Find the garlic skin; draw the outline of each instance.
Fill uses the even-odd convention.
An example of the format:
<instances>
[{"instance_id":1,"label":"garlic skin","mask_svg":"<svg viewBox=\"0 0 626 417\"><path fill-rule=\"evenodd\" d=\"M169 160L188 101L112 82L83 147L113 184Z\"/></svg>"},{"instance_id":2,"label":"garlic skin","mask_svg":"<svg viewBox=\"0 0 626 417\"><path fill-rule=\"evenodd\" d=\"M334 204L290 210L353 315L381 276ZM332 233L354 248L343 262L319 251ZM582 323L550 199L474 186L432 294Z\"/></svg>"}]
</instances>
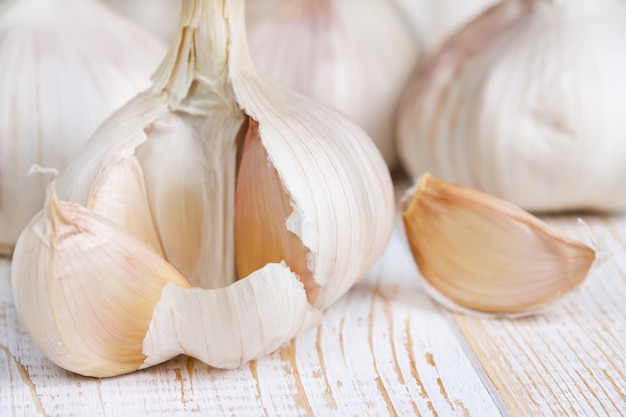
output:
<instances>
[{"instance_id":1,"label":"garlic skin","mask_svg":"<svg viewBox=\"0 0 626 417\"><path fill-rule=\"evenodd\" d=\"M185 288L190 286L172 267L147 246L136 242L136 238L117 225L77 204L59 201L52 185L46 205L46 209L38 213L26 232L22 236L15 252L12 273L20 278L13 281L14 302L35 343L41 347L55 346L45 351L53 362L62 363L66 369L82 369L85 374L104 377L109 373L125 373L133 370L147 357L142 352L142 343L152 317L151 312L159 300L164 286L168 281ZM77 297L83 297L83 303L75 303ZM86 337L75 337L79 330Z\"/></svg>"},{"instance_id":2,"label":"garlic skin","mask_svg":"<svg viewBox=\"0 0 626 417\"><path fill-rule=\"evenodd\" d=\"M408 191L403 206L403 219L408 240L426 290L433 298L452 310L471 314L516 317L533 314L550 306L564 295L582 285L601 250L595 250L580 242L562 237L540 220L512 204L475 190L458 185L439 181L425 173L417 182L415 187Z\"/></svg>"},{"instance_id":3,"label":"garlic skin","mask_svg":"<svg viewBox=\"0 0 626 417\"><path fill-rule=\"evenodd\" d=\"M60 366L82 375L111 376L160 363L182 353L191 355L214 367L231 368L270 352L299 333L319 323L322 310L348 290L381 255L390 236L394 217L393 191L390 175L378 150L361 129L330 108L289 91L256 73L250 61L245 31L243 0L184 0L179 36L156 74L152 88L135 97L101 125L81 155L65 170L49 193L46 209L32 221L19 239L13 263L12 280L18 314L42 352ZM71 311L93 308L92 329L98 334L111 318L80 291L60 302L57 294L44 289L55 287L59 269L68 271L64 281L68 287L82 287L94 276L108 276L108 266L92 263L79 244L66 253L54 243L67 238L54 224L65 218L72 225L80 221L69 211L74 207L95 223L116 226L99 234L101 241L116 240L118 234L127 253L151 252L139 261L133 279L143 285L162 288L158 301L152 298L141 307L150 320L140 349L133 348L131 366L101 367L102 357L115 358L116 350L89 349L102 336L85 331L86 324L53 323L49 330L69 326L62 337L66 344L55 343L59 335L47 336L38 323L56 319L39 305L72 304ZM122 250L107 256L106 262L120 269L130 261ZM47 304L24 295L33 285L42 288L41 297L49 297ZM122 307L115 316L131 321L134 313ZM115 300L120 292L113 278L108 299ZM97 228L74 228L72 240ZM46 253L34 262L26 256L30 253ZM79 338L80 359L71 346ZM296 242L302 250L294 251L289 245ZM164 278L152 283L155 274Z\"/></svg>"},{"instance_id":4,"label":"garlic skin","mask_svg":"<svg viewBox=\"0 0 626 417\"><path fill-rule=\"evenodd\" d=\"M83 145L99 124L117 108L149 85L149 78L164 55L166 49L158 41L132 24L121 19L93 0L78 0L66 1L20 0L4 5L0 21L0 83L3 87L0 96L0 209L0 254L10 255L19 234L33 216L43 207L47 178L40 176L26 177L32 164L62 169L79 153Z\"/></svg>"},{"instance_id":5,"label":"garlic skin","mask_svg":"<svg viewBox=\"0 0 626 417\"><path fill-rule=\"evenodd\" d=\"M389 167L393 168L397 162L397 153L395 145L395 122L397 105L411 74L422 59L423 51L412 35L411 29L395 6L386 0L247 0L247 29L253 61L259 72L305 95L319 100L339 110L364 129L377 145Z\"/></svg>"},{"instance_id":6,"label":"garlic skin","mask_svg":"<svg viewBox=\"0 0 626 417\"><path fill-rule=\"evenodd\" d=\"M621 42L626 36L626 3L617 0L575 1L520 0L504 2L481 16L448 41L413 80L403 101L398 123L398 146L404 167L413 177L427 171L440 178L477 188L531 211L553 211L578 209L621 210L626 209L626 194L622 192L622 182L626 175L626 162L620 151L626 133L626 123L619 110L626 107L626 53Z\"/></svg>"}]
</instances>

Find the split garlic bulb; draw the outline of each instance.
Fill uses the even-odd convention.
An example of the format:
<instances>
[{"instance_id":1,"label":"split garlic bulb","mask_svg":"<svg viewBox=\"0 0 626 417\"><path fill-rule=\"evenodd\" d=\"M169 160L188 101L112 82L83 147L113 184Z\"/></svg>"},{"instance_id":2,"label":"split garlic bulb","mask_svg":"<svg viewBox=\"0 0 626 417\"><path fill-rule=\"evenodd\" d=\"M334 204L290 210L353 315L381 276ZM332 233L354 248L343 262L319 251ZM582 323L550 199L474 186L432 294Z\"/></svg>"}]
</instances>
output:
<instances>
[{"instance_id":1,"label":"split garlic bulb","mask_svg":"<svg viewBox=\"0 0 626 417\"><path fill-rule=\"evenodd\" d=\"M260 72L307 96L315 98L341 111L364 129L375 142L389 166L393 167L397 161L394 126L397 105L408 80L422 56L421 48L412 35L411 29L393 4L386 0L253 0L247 2L247 26L253 61Z\"/></svg>"},{"instance_id":2,"label":"split garlic bulb","mask_svg":"<svg viewBox=\"0 0 626 417\"><path fill-rule=\"evenodd\" d=\"M543 211L579 209L622 210L626 208L626 195L623 191L623 181L626 176L626 158L620 150L626 137L626 121L620 109L626 108L626 53L622 42L626 37L626 4L620 0L512 0L505 2L482 15L445 44L413 81L403 102L399 120L399 148L403 164L413 176L428 171L443 180L465 184L512 202L526 210Z\"/></svg>"},{"instance_id":3,"label":"split garlic bulb","mask_svg":"<svg viewBox=\"0 0 626 417\"><path fill-rule=\"evenodd\" d=\"M392 230L394 211L392 183L384 161L373 143L361 129L330 108L289 91L254 72L246 41L243 0L185 0L177 40L156 74L153 87L129 102L102 125L85 150L50 187L45 209L36 216L17 242L12 269L12 284L16 308L29 333L42 352L60 366L83 375L110 376L157 364L184 352L216 367L231 368L272 351L300 332L320 322L320 312L349 289L381 255Z\"/></svg>"},{"instance_id":4,"label":"split garlic bulb","mask_svg":"<svg viewBox=\"0 0 626 417\"><path fill-rule=\"evenodd\" d=\"M148 34L114 15L94 0L19 0L3 6L3 13L0 17L0 83L3 87L0 96L0 254L10 254L19 234L36 212L42 208L45 197L46 179L38 176L26 177L33 163L61 169L77 155L88 138L102 121L117 108L149 85L149 78L165 54L165 48Z\"/></svg>"}]
</instances>

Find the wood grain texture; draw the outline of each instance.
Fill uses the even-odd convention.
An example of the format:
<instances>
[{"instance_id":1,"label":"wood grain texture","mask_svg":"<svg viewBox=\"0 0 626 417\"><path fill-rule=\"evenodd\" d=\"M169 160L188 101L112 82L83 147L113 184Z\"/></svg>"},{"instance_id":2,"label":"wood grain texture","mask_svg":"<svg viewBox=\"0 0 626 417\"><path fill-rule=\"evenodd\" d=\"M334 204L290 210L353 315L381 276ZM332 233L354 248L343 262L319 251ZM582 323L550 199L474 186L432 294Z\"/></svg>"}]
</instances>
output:
<instances>
[{"instance_id":1,"label":"wood grain texture","mask_svg":"<svg viewBox=\"0 0 626 417\"><path fill-rule=\"evenodd\" d=\"M78 376L60 369L44 358L32 342L19 322L11 297L8 260L0 260L0 416L129 416L152 415L166 416L187 415L260 416L403 416L416 415L501 416L502 412L486 386L480 370L476 371L458 339L458 333L448 314L428 299L418 286L413 265L398 224L397 230L384 258L367 277L327 311L321 326L301 335L276 353L231 371L212 369L193 359L182 357L149 369L120 377L100 380Z\"/></svg>"},{"instance_id":2,"label":"wood grain texture","mask_svg":"<svg viewBox=\"0 0 626 417\"><path fill-rule=\"evenodd\" d=\"M456 315L455 320L512 414L518 416L626 416L626 217L605 218L597 216L584 216L593 236L606 236L608 248L614 253L604 264L593 270L581 290L568 296L559 304L545 313L518 320L484 320ZM546 221L567 235L585 239L587 234L574 217L546 217Z\"/></svg>"},{"instance_id":3,"label":"wood grain texture","mask_svg":"<svg viewBox=\"0 0 626 417\"><path fill-rule=\"evenodd\" d=\"M8 260L0 260L0 416L133 416L148 415L171 416L194 415L253 416L503 416L626 416L626 217L590 217L585 218L594 235L606 234L613 257L593 272L583 290L570 296L546 313L518 320L489 320L450 314L431 301L419 287L414 267L399 223L385 255L367 277L327 311L321 326L301 335L274 354L231 371L213 369L196 360L182 356L164 364L128 375L102 380L77 376L57 367L42 356L20 325L11 297ZM586 238L586 232L573 217L553 217L546 220L569 235Z\"/></svg>"}]
</instances>

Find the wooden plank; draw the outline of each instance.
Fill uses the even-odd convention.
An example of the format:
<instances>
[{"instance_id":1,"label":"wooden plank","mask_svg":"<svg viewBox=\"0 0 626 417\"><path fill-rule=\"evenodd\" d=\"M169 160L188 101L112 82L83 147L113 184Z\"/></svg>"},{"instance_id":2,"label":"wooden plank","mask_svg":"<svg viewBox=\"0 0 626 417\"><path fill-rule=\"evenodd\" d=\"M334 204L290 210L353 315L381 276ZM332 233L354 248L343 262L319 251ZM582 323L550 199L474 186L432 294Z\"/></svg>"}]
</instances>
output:
<instances>
[{"instance_id":1,"label":"wooden plank","mask_svg":"<svg viewBox=\"0 0 626 417\"><path fill-rule=\"evenodd\" d=\"M585 216L593 235L605 235L613 255L605 264L593 271L581 291L567 297L550 311L528 318L513 320L485 320L456 315L454 319L513 415L520 416L626 416L626 217L605 218L596 216ZM568 235L586 238L585 232L573 216L546 218L549 223Z\"/></svg>"},{"instance_id":2,"label":"wooden plank","mask_svg":"<svg viewBox=\"0 0 626 417\"><path fill-rule=\"evenodd\" d=\"M152 368L119 377L100 380L78 376L62 370L44 358L33 344L18 320L10 292L8 260L0 261L0 416L97 416L150 415L173 416L196 414L206 415L273 416L339 415L343 416L418 415L498 416L502 413L480 374L476 372L457 337L456 330L447 313L427 298L420 288L415 277L416 273L398 223L395 235L384 258L363 281L327 310L322 326L301 335L278 352L231 371L212 369L193 359L182 357Z\"/></svg>"}]
</instances>

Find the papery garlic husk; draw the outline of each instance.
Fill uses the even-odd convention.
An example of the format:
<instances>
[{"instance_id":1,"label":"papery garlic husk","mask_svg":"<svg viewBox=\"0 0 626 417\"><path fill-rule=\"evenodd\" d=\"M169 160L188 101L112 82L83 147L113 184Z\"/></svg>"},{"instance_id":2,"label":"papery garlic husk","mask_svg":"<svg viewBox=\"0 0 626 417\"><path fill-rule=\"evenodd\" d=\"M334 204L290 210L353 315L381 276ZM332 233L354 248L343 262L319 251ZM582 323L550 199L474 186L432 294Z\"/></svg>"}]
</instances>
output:
<instances>
[{"instance_id":1,"label":"papery garlic husk","mask_svg":"<svg viewBox=\"0 0 626 417\"><path fill-rule=\"evenodd\" d=\"M259 72L305 95L319 100L339 110L364 129L377 145L388 165L392 168L398 163L395 142L395 122L397 105L411 74L422 59L422 49L413 37L411 29L395 6L386 0L247 0L247 29L253 61Z\"/></svg>"},{"instance_id":2,"label":"papery garlic husk","mask_svg":"<svg viewBox=\"0 0 626 417\"><path fill-rule=\"evenodd\" d=\"M77 156L88 138L113 111L150 85L149 78L165 55L165 47L154 38L134 25L116 16L95 0L20 0L3 6L0 22L0 122L0 254L10 254L21 231L43 206L47 181L45 176L27 177L27 173L33 164L62 169Z\"/></svg>"},{"instance_id":3,"label":"papery garlic husk","mask_svg":"<svg viewBox=\"0 0 626 417\"><path fill-rule=\"evenodd\" d=\"M164 41L171 42L175 37L178 31L178 24L183 0L102 0L114 11L138 24L146 30L156 35Z\"/></svg>"},{"instance_id":4,"label":"papery garlic husk","mask_svg":"<svg viewBox=\"0 0 626 417\"><path fill-rule=\"evenodd\" d=\"M435 299L452 310L475 314L503 316L523 316L543 310L584 282L596 258L596 250L580 242L562 236L540 220L514 205L484 193L463 186L439 181L425 173L407 194L403 206L403 219L408 240L427 292Z\"/></svg>"},{"instance_id":5,"label":"papery garlic husk","mask_svg":"<svg viewBox=\"0 0 626 417\"><path fill-rule=\"evenodd\" d=\"M392 0L400 9L412 28L416 37L428 55L434 52L452 35L470 21L492 6L503 0L465 0L461 1L455 0Z\"/></svg>"},{"instance_id":6,"label":"papery garlic husk","mask_svg":"<svg viewBox=\"0 0 626 417\"><path fill-rule=\"evenodd\" d=\"M410 84L400 112L398 145L403 165L413 177L429 170L436 177L480 189L531 211L551 211L581 209L622 210L626 208L626 194L622 192L623 180L626 176L626 156L620 151L626 136L626 120L620 112L626 105L626 50L622 47L626 34L626 2L615 0L590 1L517 0L504 2L479 17L446 43Z\"/></svg>"},{"instance_id":7,"label":"papery garlic husk","mask_svg":"<svg viewBox=\"0 0 626 417\"><path fill-rule=\"evenodd\" d=\"M330 108L289 91L255 73L246 44L243 0L184 0L179 36L155 77L154 86L128 103L102 125L87 147L50 188L46 209L31 222L18 241L11 274L17 310L37 346L59 366L84 375L110 376L157 364L183 352L215 367L231 368L266 354L321 320L320 312L349 289L381 255L391 232L394 214L393 190L389 173L377 149L363 131ZM102 347L101 338L119 336L103 329L116 328L109 320L133 320L137 308L123 308L134 300L137 292L145 293L141 315L150 319L141 321L128 361L113 367L119 346ZM92 301L93 293L80 291L95 279L108 283L103 291L109 301ZM55 311L90 311L79 323ZM72 295L62 299L52 290L64 284ZM137 290L125 291L115 281L131 281ZM103 246L110 246L101 260L91 261ZM108 305L121 307L112 319L109 315ZM39 287L37 298L26 295ZM98 246L81 243L97 239Z\"/></svg>"}]
</instances>

